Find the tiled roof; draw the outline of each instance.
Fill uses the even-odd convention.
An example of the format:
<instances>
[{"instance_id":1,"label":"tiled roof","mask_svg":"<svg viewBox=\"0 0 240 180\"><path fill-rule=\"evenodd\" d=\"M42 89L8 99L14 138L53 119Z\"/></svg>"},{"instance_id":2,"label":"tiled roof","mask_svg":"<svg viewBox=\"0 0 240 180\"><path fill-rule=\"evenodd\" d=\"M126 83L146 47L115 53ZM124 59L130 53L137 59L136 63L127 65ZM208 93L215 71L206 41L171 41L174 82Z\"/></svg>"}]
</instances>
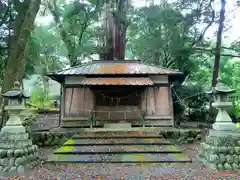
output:
<instances>
[{"instance_id":1,"label":"tiled roof","mask_svg":"<svg viewBox=\"0 0 240 180\"><path fill-rule=\"evenodd\" d=\"M116 78L110 77L112 78L86 78L80 83L83 85L139 85L152 85L154 84L150 78L146 78L142 77L138 78Z\"/></svg>"},{"instance_id":2,"label":"tiled roof","mask_svg":"<svg viewBox=\"0 0 240 180\"><path fill-rule=\"evenodd\" d=\"M118 60L112 61L104 61L96 60L89 64L81 65L77 66L67 69L55 72L56 73L49 74L50 76L53 75L116 75L120 74L124 75L133 74L165 74L169 75L174 74L181 74L181 72L174 70L169 69L160 67L152 66L144 64L139 61L133 61L129 60L117 61Z\"/></svg>"}]
</instances>

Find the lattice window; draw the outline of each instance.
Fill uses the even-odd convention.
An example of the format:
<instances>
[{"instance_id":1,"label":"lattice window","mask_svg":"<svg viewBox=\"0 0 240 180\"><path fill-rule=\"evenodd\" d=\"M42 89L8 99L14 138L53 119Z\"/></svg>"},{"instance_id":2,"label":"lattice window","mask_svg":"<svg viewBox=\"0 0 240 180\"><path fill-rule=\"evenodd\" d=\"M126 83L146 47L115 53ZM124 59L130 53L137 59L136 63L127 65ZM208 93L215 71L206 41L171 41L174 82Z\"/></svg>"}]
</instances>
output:
<instances>
[{"instance_id":1,"label":"lattice window","mask_svg":"<svg viewBox=\"0 0 240 180\"><path fill-rule=\"evenodd\" d=\"M117 93L113 94L109 93L97 93L95 94L96 100L96 105L99 106L121 106L130 105L137 106L139 104L140 98L140 93L129 93L131 94L123 93L119 94Z\"/></svg>"}]
</instances>

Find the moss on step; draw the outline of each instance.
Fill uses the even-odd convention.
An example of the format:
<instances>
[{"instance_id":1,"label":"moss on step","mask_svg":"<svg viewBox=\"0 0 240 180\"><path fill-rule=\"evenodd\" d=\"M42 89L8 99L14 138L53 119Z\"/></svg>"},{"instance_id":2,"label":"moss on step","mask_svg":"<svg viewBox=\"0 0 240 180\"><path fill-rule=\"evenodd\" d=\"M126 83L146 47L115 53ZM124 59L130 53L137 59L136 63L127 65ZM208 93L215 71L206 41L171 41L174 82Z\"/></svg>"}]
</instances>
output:
<instances>
[{"instance_id":1,"label":"moss on step","mask_svg":"<svg viewBox=\"0 0 240 180\"><path fill-rule=\"evenodd\" d=\"M135 155L135 159L138 161L143 161L145 158L146 157L142 154L137 154L139 155Z\"/></svg>"},{"instance_id":2,"label":"moss on step","mask_svg":"<svg viewBox=\"0 0 240 180\"><path fill-rule=\"evenodd\" d=\"M173 157L177 159L186 158L188 157L184 154L182 153L175 153L171 155Z\"/></svg>"},{"instance_id":3,"label":"moss on step","mask_svg":"<svg viewBox=\"0 0 240 180\"><path fill-rule=\"evenodd\" d=\"M145 137L144 142L148 143L152 143L155 142L155 139L146 138Z\"/></svg>"},{"instance_id":4,"label":"moss on step","mask_svg":"<svg viewBox=\"0 0 240 180\"><path fill-rule=\"evenodd\" d=\"M71 145L75 144L75 140L71 139L68 140L68 141L63 144L65 145L68 144L66 145Z\"/></svg>"},{"instance_id":5,"label":"moss on step","mask_svg":"<svg viewBox=\"0 0 240 180\"><path fill-rule=\"evenodd\" d=\"M171 151L176 151L177 149L174 145L170 145L172 146L169 146L168 150Z\"/></svg>"},{"instance_id":6,"label":"moss on step","mask_svg":"<svg viewBox=\"0 0 240 180\"><path fill-rule=\"evenodd\" d=\"M55 151L55 152L59 153L64 152L71 152L77 149L75 148L77 147L71 146L61 146L60 148ZM73 139L69 139L68 141L63 144L66 144L71 145L75 144L75 141ZM62 158L66 155L59 154L55 155L59 158Z\"/></svg>"}]
</instances>

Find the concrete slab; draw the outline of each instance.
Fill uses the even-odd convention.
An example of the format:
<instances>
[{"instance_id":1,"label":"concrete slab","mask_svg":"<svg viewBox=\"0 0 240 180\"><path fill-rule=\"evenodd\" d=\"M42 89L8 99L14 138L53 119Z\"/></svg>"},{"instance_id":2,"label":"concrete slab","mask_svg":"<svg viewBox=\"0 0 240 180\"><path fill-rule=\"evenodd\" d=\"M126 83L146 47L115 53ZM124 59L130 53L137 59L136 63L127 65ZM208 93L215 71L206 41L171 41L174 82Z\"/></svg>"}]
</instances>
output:
<instances>
[{"instance_id":1,"label":"concrete slab","mask_svg":"<svg viewBox=\"0 0 240 180\"><path fill-rule=\"evenodd\" d=\"M127 163L134 164L141 163L145 164L154 163L184 163L191 162L191 159L184 154L182 150L177 148L173 144L162 137L158 132L150 130L151 131L140 131L138 128L135 132L131 129L122 131L117 129L113 131L80 132L70 139L61 147L48 157L48 162L63 163Z\"/></svg>"},{"instance_id":2,"label":"concrete slab","mask_svg":"<svg viewBox=\"0 0 240 180\"><path fill-rule=\"evenodd\" d=\"M143 154L138 153L134 154L109 154L79 155L52 155L48 157L48 162L67 163L179 163L177 162L182 163L193 162L186 155L182 153L168 154Z\"/></svg>"},{"instance_id":3,"label":"concrete slab","mask_svg":"<svg viewBox=\"0 0 240 180\"><path fill-rule=\"evenodd\" d=\"M101 132L95 131L97 132L84 132L78 133L72 137L74 138L72 139L93 138L100 138L98 139L107 138L141 138L151 137L154 138L162 138L162 135L158 134L160 133L155 132L137 131L119 131L105 132Z\"/></svg>"},{"instance_id":4,"label":"concrete slab","mask_svg":"<svg viewBox=\"0 0 240 180\"><path fill-rule=\"evenodd\" d=\"M162 138L154 138L156 139L150 138L133 138L123 139L125 138L118 139L112 138L114 139L109 138L107 139L70 139L62 145L65 146L94 146L103 145L107 146L120 145L172 145L172 143Z\"/></svg>"},{"instance_id":5,"label":"concrete slab","mask_svg":"<svg viewBox=\"0 0 240 180\"><path fill-rule=\"evenodd\" d=\"M54 150L54 154L111 154L122 153L120 154L127 153L125 154L130 153L181 153L182 151L183 150L179 149L172 145L160 145L162 146L156 145L147 145L149 146L143 145L132 145L126 146L122 145L108 146L103 146L105 145L96 147L88 146L81 146L71 147L63 146L55 151Z\"/></svg>"}]
</instances>

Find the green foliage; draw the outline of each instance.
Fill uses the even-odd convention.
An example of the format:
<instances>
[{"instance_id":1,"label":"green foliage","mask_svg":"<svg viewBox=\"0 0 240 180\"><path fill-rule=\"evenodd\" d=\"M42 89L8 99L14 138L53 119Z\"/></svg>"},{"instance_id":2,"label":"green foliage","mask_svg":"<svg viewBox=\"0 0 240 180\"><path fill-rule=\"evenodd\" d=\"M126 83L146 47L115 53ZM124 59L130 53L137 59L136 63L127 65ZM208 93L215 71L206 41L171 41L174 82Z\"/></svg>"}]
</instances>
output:
<instances>
[{"instance_id":1,"label":"green foliage","mask_svg":"<svg viewBox=\"0 0 240 180\"><path fill-rule=\"evenodd\" d=\"M96 117L92 115L92 117L91 115L88 119L89 124L94 125L96 122Z\"/></svg>"},{"instance_id":2,"label":"green foliage","mask_svg":"<svg viewBox=\"0 0 240 180\"><path fill-rule=\"evenodd\" d=\"M128 50L133 57L140 58L149 63L175 69L181 70L185 75L189 74L197 68L194 61L188 57L191 55L191 36L190 38L189 33L191 26L186 22L182 13L176 9L175 9L173 5L166 3L159 5L153 5L149 7L144 7L134 12L136 15L134 16L132 24L130 24L128 34L130 42L127 45Z\"/></svg>"},{"instance_id":3,"label":"green foliage","mask_svg":"<svg viewBox=\"0 0 240 180\"><path fill-rule=\"evenodd\" d=\"M205 115L208 113L204 107L211 99L203 93L196 96L191 96L199 92L203 92L203 88L209 87L211 82L214 57L215 42L205 40L200 38L205 29L202 29L202 26L206 27L211 24L212 16L212 8L209 0L177 0L172 3L169 1L163 0L157 5L152 5L140 8L132 7L128 8L127 17L124 24L129 24L127 31L127 47L126 52L128 58L134 58L143 59L144 62L170 68L178 69L183 72L186 78L185 86L173 87L181 100L179 101L174 93L174 112L192 120L203 120ZM37 25L32 32L32 35L28 43L28 50L27 63L25 71L25 77L27 78L33 74L38 74L42 83L35 86L39 87L32 95L30 102L40 107L48 106L52 101L48 94L48 83L49 79L43 76L48 72L63 69L70 58L76 59L77 63L90 59L101 51L96 48L96 41L99 41L102 31L99 27L99 20L103 10L103 3L108 1L93 0L81 1L46 0L45 2L52 2L56 1L57 5L54 10L60 18L60 23L65 31L59 28L59 24ZM6 3L4 6L0 0L0 5L3 9L0 13L0 83L2 82L8 56L10 52L8 47L9 41L8 33L11 29L11 23L8 22L11 13L14 21L16 15L15 10L5 15L7 8ZM223 82L233 88L240 89L240 64L239 60L233 61L232 57L221 56L220 65L220 76ZM222 53L233 54L232 52L239 52L240 48L239 39L231 44L235 50L222 50ZM230 113L239 117L239 104L235 104L235 111ZM195 50L199 46L203 46L203 49L211 48L213 51ZM144 121L144 116L140 116L140 121ZM41 14L46 9L41 7ZM201 24L201 28L197 26ZM62 40L66 37L66 41Z\"/></svg>"},{"instance_id":4,"label":"green foliage","mask_svg":"<svg viewBox=\"0 0 240 180\"><path fill-rule=\"evenodd\" d=\"M36 118L37 114L28 109L24 110L26 111L21 112L20 116L21 116L22 121L23 125L26 129L26 132L29 133L29 138L32 138L32 129L36 122Z\"/></svg>"},{"instance_id":5,"label":"green foliage","mask_svg":"<svg viewBox=\"0 0 240 180\"><path fill-rule=\"evenodd\" d=\"M236 109L236 114L239 119L240 115L240 102L236 102L235 104L234 102L235 111Z\"/></svg>"},{"instance_id":6,"label":"green foliage","mask_svg":"<svg viewBox=\"0 0 240 180\"><path fill-rule=\"evenodd\" d=\"M32 135L33 144L35 144L39 146L39 147L48 146L59 146L63 145L66 141L74 135L74 133L68 132L62 132L58 133L49 131L45 132L34 132Z\"/></svg>"},{"instance_id":7,"label":"green foliage","mask_svg":"<svg viewBox=\"0 0 240 180\"><path fill-rule=\"evenodd\" d=\"M194 83L199 85L205 88L209 88L211 83L212 75L212 70L214 59L214 57L206 54L201 56L199 56L196 54L197 55L193 55L190 57L195 59L199 67L197 71L188 76L187 83L189 85L194 85ZM220 70L219 75L221 79L222 82L231 88L239 89L240 88L239 83L240 85L240 73L239 75L240 69L240 61L232 59L231 57L222 57L220 63Z\"/></svg>"},{"instance_id":8,"label":"green foliage","mask_svg":"<svg viewBox=\"0 0 240 180\"><path fill-rule=\"evenodd\" d=\"M38 74L43 75L47 73L47 72L54 71L61 69L65 66L63 62L61 61L61 57L67 56L66 55L66 51L60 42L58 36L54 35L54 29L47 26L37 26L34 30L31 37L28 45L29 47L28 55L28 59L26 67L25 76L26 77L33 74Z\"/></svg>"},{"instance_id":9,"label":"green foliage","mask_svg":"<svg viewBox=\"0 0 240 180\"><path fill-rule=\"evenodd\" d=\"M71 66L81 63L81 60L88 58L91 58L92 54L96 53L95 42L96 42L94 38L96 31L95 32L96 26L95 24L98 17L99 12L103 4L103 1L98 1L93 0L89 1L81 1L75 0L68 3L64 1L60 2L56 0L52 0L52 6L49 6L51 13L54 17L55 22L57 26L56 30L61 37L61 39L67 51L67 55ZM50 0L47 2L51 2Z\"/></svg>"},{"instance_id":10,"label":"green foliage","mask_svg":"<svg viewBox=\"0 0 240 180\"><path fill-rule=\"evenodd\" d=\"M29 100L30 103L35 105L38 106L42 107L42 109L44 105L44 101L45 99L43 91L41 89L33 93L30 99Z\"/></svg>"},{"instance_id":11,"label":"green foliage","mask_svg":"<svg viewBox=\"0 0 240 180\"><path fill-rule=\"evenodd\" d=\"M144 124L145 120L146 113L142 113L144 114L140 115L139 119L138 119L141 124Z\"/></svg>"},{"instance_id":12,"label":"green foliage","mask_svg":"<svg viewBox=\"0 0 240 180\"><path fill-rule=\"evenodd\" d=\"M230 114L229 112L231 119L232 117L233 122L239 122L240 114L240 102L233 102L233 108L231 108Z\"/></svg>"},{"instance_id":13,"label":"green foliage","mask_svg":"<svg viewBox=\"0 0 240 180\"><path fill-rule=\"evenodd\" d=\"M200 86L195 85L193 86L183 86L175 84L174 88L173 86L173 91L174 113L176 117L180 114L181 116L180 121L183 119L187 119L193 121L202 121L206 119L206 115L210 112L206 109L206 105L211 101L211 97L210 97L205 93L203 88ZM212 118L208 117L209 119L207 120L212 120L210 119Z\"/></svg>"},{"instance_id":14,"label":"green foliage","mask_svg":"<svg viewBox=\"0 0 240 180\"><path fill-rule=\"evenodd\" d=\"M38 107L39 108L43 108L51 106L52 99L48 96L45 95L43 88L39 87L37 90L32 93L31 97L28 102Z\"/></svg>"}]
</instances>

